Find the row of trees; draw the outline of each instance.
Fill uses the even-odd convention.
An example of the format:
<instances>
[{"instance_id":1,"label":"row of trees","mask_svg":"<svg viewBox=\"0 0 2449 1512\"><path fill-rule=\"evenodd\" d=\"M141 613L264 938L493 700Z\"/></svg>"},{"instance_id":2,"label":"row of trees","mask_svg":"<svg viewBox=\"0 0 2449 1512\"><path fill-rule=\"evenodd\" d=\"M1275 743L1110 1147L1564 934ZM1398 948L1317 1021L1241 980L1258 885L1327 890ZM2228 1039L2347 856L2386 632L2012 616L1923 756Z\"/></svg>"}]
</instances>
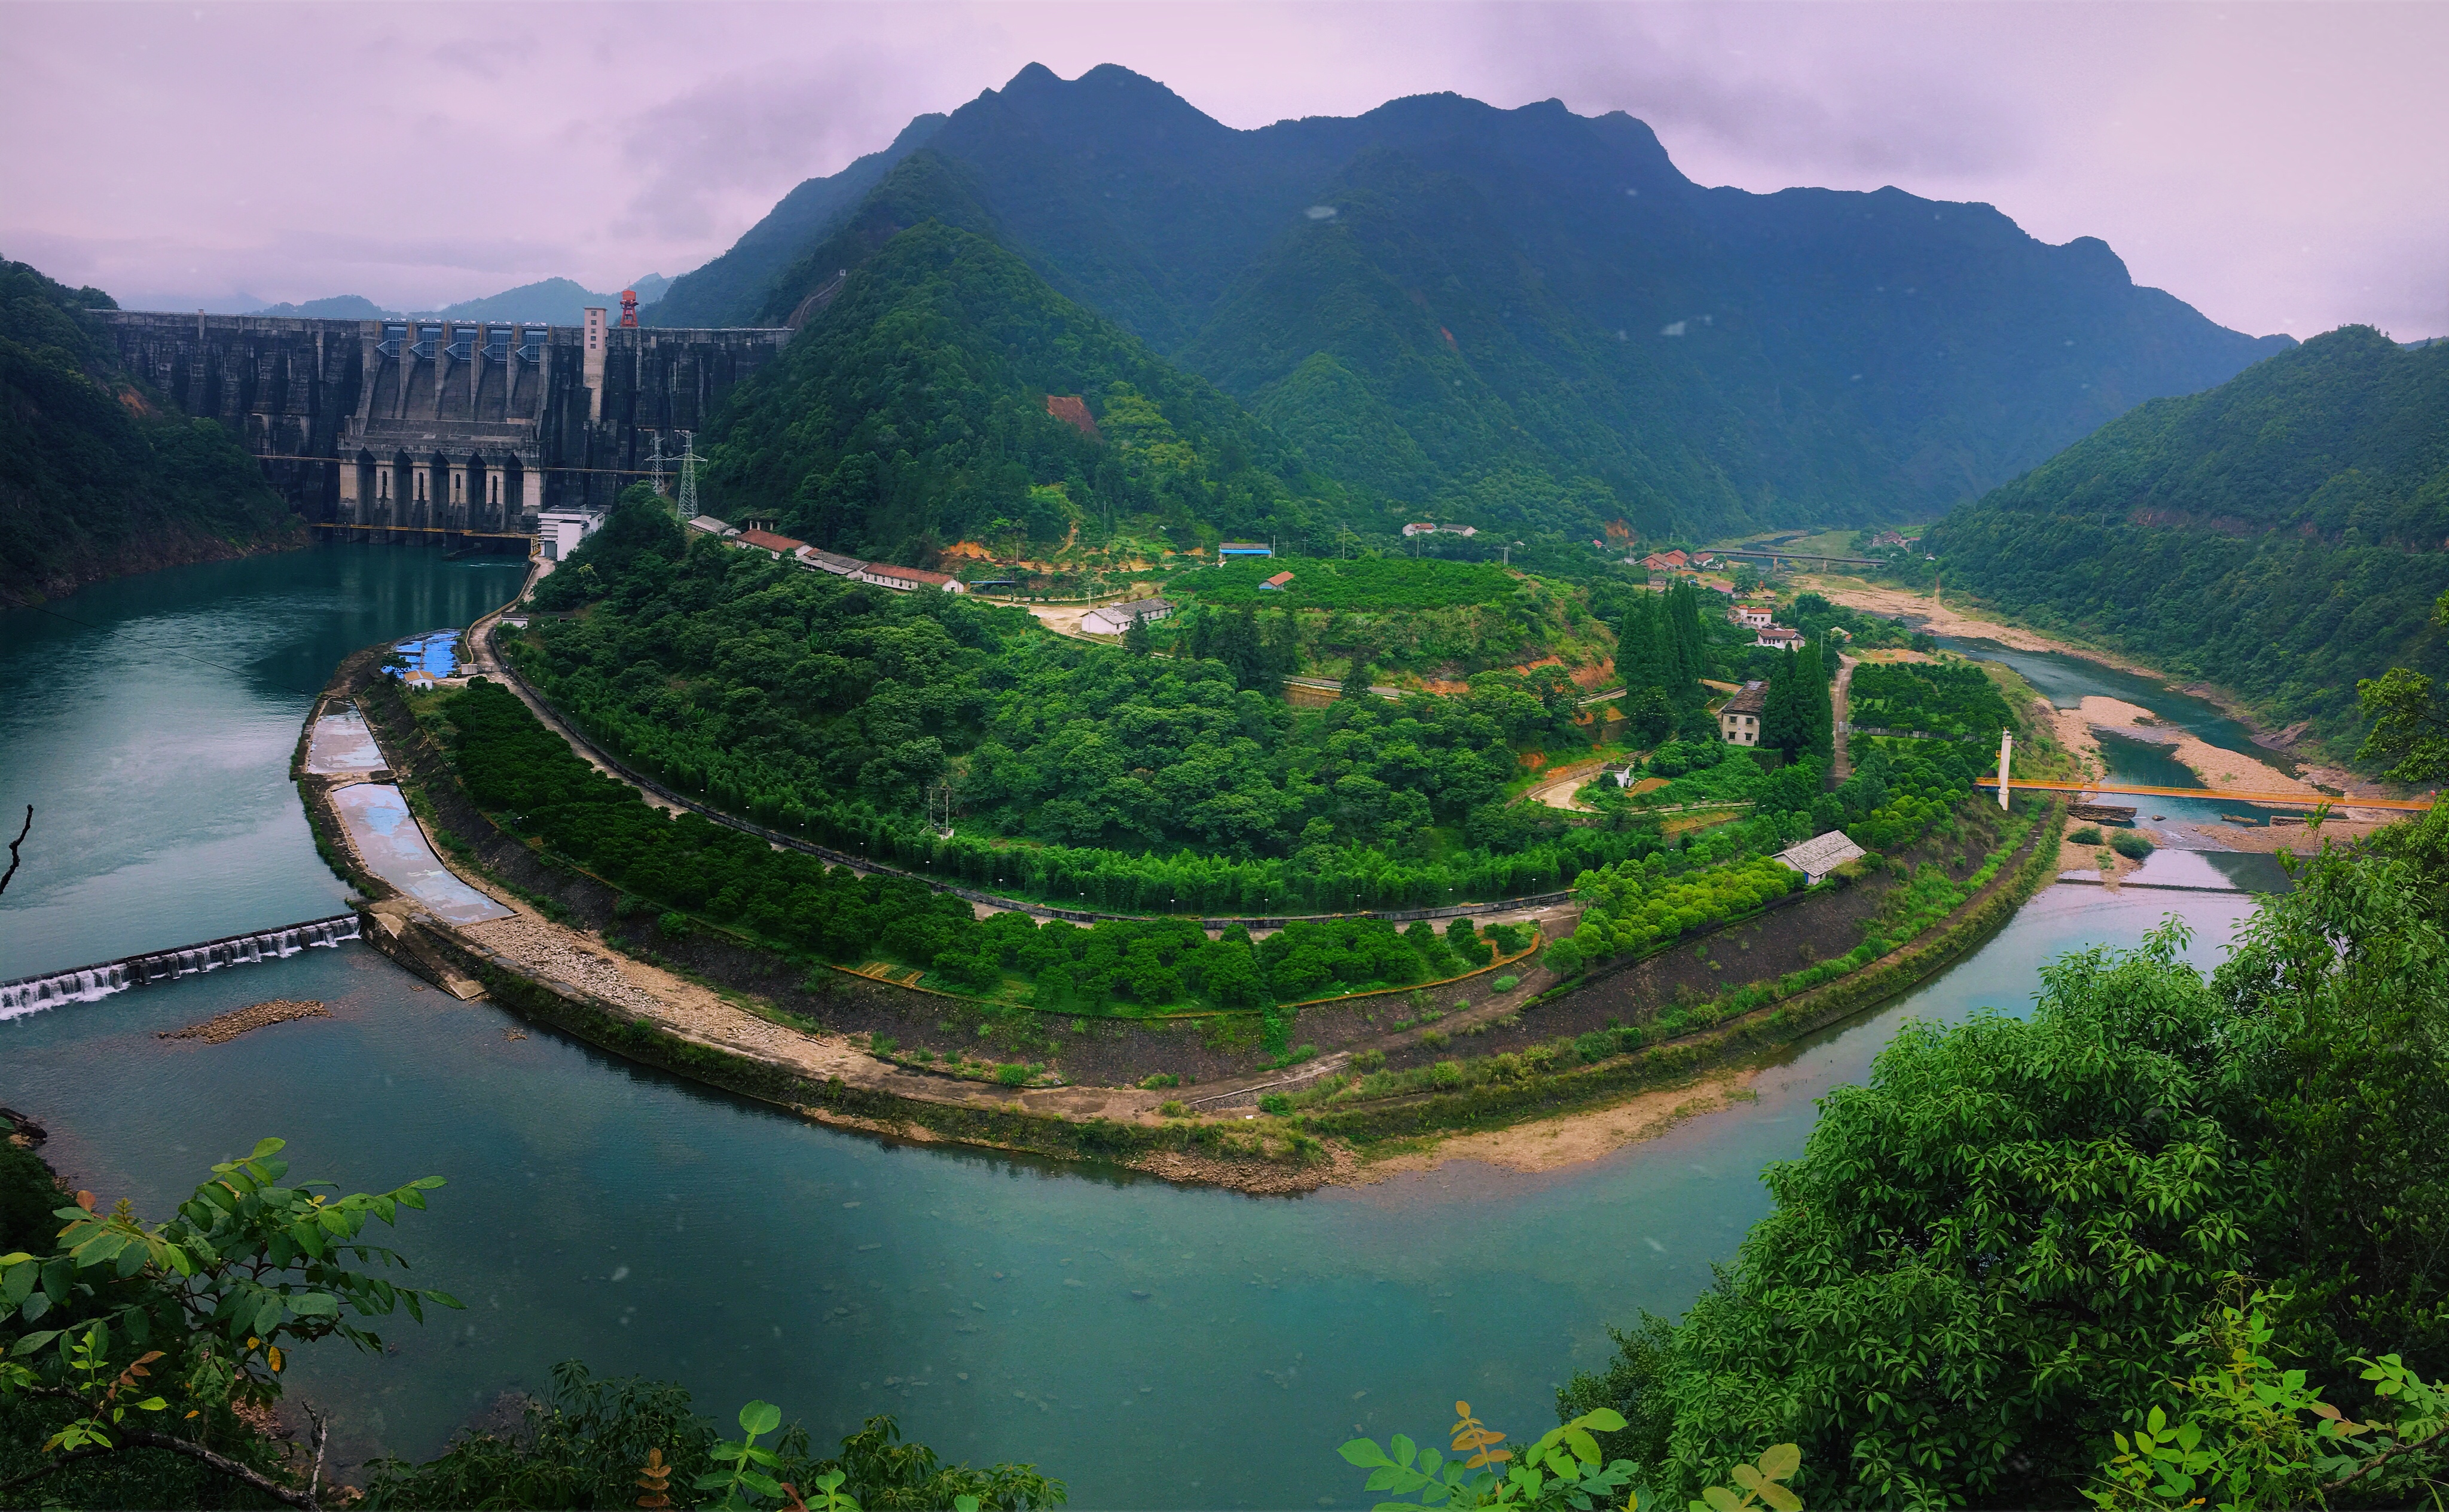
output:
<instances>
[{"instance_id":1,"label":"row of trees","mask_svg":"<svg viewBox=\"0 0 2449 1512\"><path fill-rule=\"evenodd\" d=\"M1958 737L1979 745L1994 745L2000 732L2013 726L2014 718L1996 683L1978 666L1960 662L1940 663L1865 663L1857 667L1848 691L1852 723Z\"/></svg>"},{"instance_id":2,"label":"row of trees","mask_svg":"<svg viewBox=\"0 0 2449 1512\"><path fill-rule=\"evenodd\" d=\"M1325 711L1295 712L1273 690L1294 652L1290 616L1244 608L1187 615L1183 657L1138 657L1046 635L1021 613L946 595L893 595L704 542L690 550L652 503L631 500L538 593L543 608L596 605L585 618L539 622L511 654L589 734L658 777L727 809L846 848L904 847L950 814L965 836L998 836L1038 848L1153 852L1168 866L1186 850L1289 864L1271 870L1298 890L1302 879L1381 871L1390 860L1444 870L1437 894L1495 885L1496 862L1560 844L1555 830L1518 826L1496 813L1519 747L1581 738L1569 678L1488 674L1459 697L1343 699ZM966 878L975 864L1014 876L1024 864L994 859L992 846L955 862ZM1109 869L1064 857L1064 873ZM1554 872L1564 858L1552 855L1526 870Z\"/></svg>"},{"instance_id":3,"label":"row of trees","mask_svg":"<svg viewBox=\"0 0 2449 1512\"><path fill-rule=\"evenodd\" d=\"M1240 1011L1321 994L1306 970L1278 979L1269 957L1254 953L1245 931L1211 943L1195 924L1179 920L1103 921L1086 928L1009 911L979 922L967 901L909 877L832 867L802 852L783 850L694 813L669 817L576 756L508 690L482 679L442 698L451 756L471 797L515 833L534 838L661 909L704 913L770 942L847 966L883 958L931 969L954 989L993 994L1012 973L1033 985L1041 1008L1128 1013L1182 1003ZM1397 985L1452 973L1449 944L1403 937L1384 921L1356 920L1336 926L1368 946L1374 967L1358 977L1334 965L1326 978L1350 986L1376 980Z\"/></svg>"}]
</instances>

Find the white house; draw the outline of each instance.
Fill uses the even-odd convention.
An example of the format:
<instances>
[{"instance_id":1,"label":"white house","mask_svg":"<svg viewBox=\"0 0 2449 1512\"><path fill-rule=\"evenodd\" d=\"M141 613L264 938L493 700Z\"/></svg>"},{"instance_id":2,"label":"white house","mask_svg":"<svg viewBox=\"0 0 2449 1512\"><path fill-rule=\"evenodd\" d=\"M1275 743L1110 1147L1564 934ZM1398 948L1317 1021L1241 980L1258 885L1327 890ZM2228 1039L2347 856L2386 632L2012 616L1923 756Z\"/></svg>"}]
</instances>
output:
<instances>
[{"instance_id":1,"label":"white house","mask_svg":"<svg viewBox=\"0 0 2449 1512\"><path fill-rule=\"evenodd\" d=\"M1807 883L1815 884L1844 864L1866 853L1841 831L1831 831L1777 853L1775 859L1804 875Z\"/></svg>"},{"instance_id":2,"label":"white house","mask_svg":"<svg viewBox=\"0 0 2449 1512\"><path fill-rule=\"evenodd\" d=\"M1080 627L1086 632L1103 634L1123 634L1136 622L1153 622L1169 617L1175 607L1163 598L1142 598L1101 606L1091 610L1083 617Z\"/></svg>"},{"instance_id":3,"label":"white house","mask_svg":"<svg viewBox=\"0 0 2449 1512\"><path fill-rule=\"evenodd\" d=\"M588 537L604 524L606 517L603 513L579 509L557 508L541 512L538 517L538 551L544 561L562 562Z\"/></svg>"},{"instance_id":4,"label":"white house","mask_svg":"<svg viewBox=\"0 0 2449 1512\"><path fill-rule=\"evenodd\" d=\"M942 591L958 594L967 592L966 585L951 575L925 569L868 562L849 575L856 580L897 591L911 591L924 587L933 587Z\"/></svg>"},{"instance_id":5,"label":"white house","mask_svg":"<svg viewBox=\"0 0 2449 1512\"><path fill-rule=\"evenodd\" d=\"M687 528L715 536L720 539L735 537L741 533L739 529L717 518L706 515L702 515L687 521Z\"/></svg>"},{"instance_id":6,"label":"white house","mask_svg":"<svg viewBox=\"0 0 2449 1512\"><path fill-rule=\"evenodd\" d=\"M1721 707L1718 717L1723 739L1727 743L1754 747L1759 743L1761 719L1765 707L1765 684L1758 679L1748 682Z\"/></svg>"},{"instance_id":7,"label":"white house","mask_svg":"<svg viewBox=\"0 0 2449 1512\"><path fill-rule=\"evenodd\" d=\"M1766 629L1773 624L1773 611L1770 606L1737 603L1731 614L1737 623L1756 630Z\"/></svg>"},{"instance_id":8,"label":"white house","mask_svg":"<svg viewBox=\"0 0 2449 1512\"><path fill-rule=\"evenodd\" d=\"M1804 639L1800 631L1792 628L1772 625L1757 633L1754 645L1775 649L1790 649L1801 645Z\"/></svg>"}]
</instances>

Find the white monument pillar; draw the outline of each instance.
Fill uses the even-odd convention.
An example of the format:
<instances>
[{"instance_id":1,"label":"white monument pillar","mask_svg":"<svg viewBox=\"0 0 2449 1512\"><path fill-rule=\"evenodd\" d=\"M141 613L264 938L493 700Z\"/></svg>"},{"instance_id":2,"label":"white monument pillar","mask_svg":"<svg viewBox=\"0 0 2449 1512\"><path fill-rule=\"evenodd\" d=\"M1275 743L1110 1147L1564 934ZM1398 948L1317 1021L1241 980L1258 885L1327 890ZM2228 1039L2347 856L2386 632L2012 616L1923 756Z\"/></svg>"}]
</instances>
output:
<instances>
[{"instance_id":1,"label":"white monument pillar","mask_svg":"<svg viewBox=\"0 0 2449 1512\"><path fill-rule=\"evenodd\" d=\"M1998 770L1998 803L2002 811L2009 809L2009 790L2012 745L2012 734L2002 731Z\"/></svg>"},{"instance_id":2,"label":"white monument pillar","mask_svg":"<svg viewBox=\"0 0 2449 1512\"><path fill-rule=\"evenodd\" d=\"M607 309L601 307L586 307L584 314L585 349L583 358L584 381L589 392L589 422L600 422L602 417L602 399L607 343Z\"/></svg>"}]
</instances>

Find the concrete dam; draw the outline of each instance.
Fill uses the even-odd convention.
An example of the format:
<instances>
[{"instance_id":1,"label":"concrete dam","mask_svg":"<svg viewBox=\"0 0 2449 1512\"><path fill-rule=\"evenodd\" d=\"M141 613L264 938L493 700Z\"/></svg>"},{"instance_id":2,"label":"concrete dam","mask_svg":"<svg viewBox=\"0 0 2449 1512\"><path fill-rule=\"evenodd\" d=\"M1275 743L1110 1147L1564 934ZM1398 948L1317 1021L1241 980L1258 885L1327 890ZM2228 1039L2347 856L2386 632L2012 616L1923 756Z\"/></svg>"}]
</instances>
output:
<instances>
[{"instance_id":1,"label":"concrete dam","mask_svg":"<svg viewBox=\"0 0 2449 1512\"><path fill-rule=\"evenodd\" d=\"M698 431L729 390L766 364L793 334L789 329L669 329L613 323L591 308L583 326L431 319L357 320L98 311L92 316L114 334L124 363L190 414L222 421L256 456L297 514L347 539L372 541L536 536L546 514L600 514L627 484L649 475L658 450L669 468L682 452L682 432Z\"/></svg>"}]
</instances>

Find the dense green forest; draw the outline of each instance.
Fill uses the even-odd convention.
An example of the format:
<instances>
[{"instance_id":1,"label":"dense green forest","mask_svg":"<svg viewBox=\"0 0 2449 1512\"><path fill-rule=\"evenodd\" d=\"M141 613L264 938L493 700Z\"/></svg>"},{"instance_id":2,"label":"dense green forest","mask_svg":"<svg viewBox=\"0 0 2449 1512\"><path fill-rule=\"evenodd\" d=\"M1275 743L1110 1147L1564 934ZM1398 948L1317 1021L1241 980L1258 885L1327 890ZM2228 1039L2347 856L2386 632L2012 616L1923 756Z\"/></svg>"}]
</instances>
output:
<instances>
[{"instance_id":1,"label":"dense green forest","mask_svg":"<svg viewBox=\"0 0 2449 1512\"><path fill-rule=\"evenodd\" d=\"M70 590L82 583L144 567L224 556L299 530L280 497L262 479L260 467L218 422L184 418L120 366L115 346L89 326L85 310L116 307L107 295L90 288L69 290L23 263L0 262L0 603L20 603Z\"/></svg>"},{"instance_id":2,"label":"dense green forest","mask_svg":"<svg viewBox=\"0 0 2449 1512\"><path fill-rule=\"evenodd\" d=\"M1765 197L1696 185L1676 169L1649 127L1624 114L1579 118L1552 101L1505 111L1450 94L1416 95L1351 119L1314 117L1235 132L1150 80L1109 65L1067 83L1035 64L941 120L919 121L884 153L795 191L728 256L676 283L659 319L778 320L874 248L849 195L926 155L960 182L970 211L935 217L993 238L1051 287L1242 400L1317 471L1342 484L1380 528L1421 507L1525 534L1589 535L1620 519L1650 540L1794 523L1861 523L1946 507L2040 460L2142 398L2201 391L2288 341L2226 332L2165 293L2134 287L2118 258L2093 239L2044 246L1989 206L1802 188Z\"/></svg>"},{"instance_id":3,"label":"dense green forest","mask_svg":"<svg viewBox=\"0 0 2449 1512\"><path fill-rule=\"evenodd\" d=\"M1521 750L1587 744L1566 684L1490 673L1457 698L1342 699L1321 711L1293 711L1281 698L1282 615L1225 611L1203 658L1147 658L1051 635L1022 612L959 595L891 593L683 535L656 502L636 492L536 595L540 608L582 610L568 620L539 619L515 653L523 668L595 737L660 776L742 814L984 883L1128 909L1263 911L1532 893L1657 841L1632 833L1579 827L1501 801ZM950 810L956 838L943 841L923 821Z\"/></svg>"},{"instance_id":4,"label":"dense green forest","mask_svg":"<svg viewBox=\"0 0 2449 1512\"><path fill-rule=\"evenodd\" d=\"M1756 860L1822 831L1844 827L1872 851L1909 849L1968 794L1974 768L1952 745L1862 740L1851 776L1827 792L1807 739L1780 771L1713 739L1662 747L1649 765L1668 784L1643 803L1726 804L1742 817L1675 839L1622 805L1597 824L1566 828L1553 810L1505 801L1520 751L1587 740L1570 699L1534 697L1519 678L1486 676L1455 697L1347 695L1318 710L1293 710L1275 688L1268 631L1255 608L1223 612L1210 655L1162 658L1055 637L1019 611L949 594L891 594L682 533L651 496L639 489L537 594L539 608L578 610L568 619L538 618L510 654L567 717L629 761L720 808L884 862L1023 895L1152 913L1261 913L1515 896L1591 876L1628 888L1669 878L1692 897L1662 914L1610 892L1647 932L1568 945L1558 969L1680 933L1694 909L1745 910L1761 903ZM961 901L906 879L859 878L698 819L669 820L563 753L513 699L475 690L448 704L463 775L481 804L659 908L698 910L845 965L877 957L922 966L954 989L1109 1012L1192 1000L1231 1009L1455 972L1470 954L1433 933L1278 938L1256 955L1162 920L1048 932L1016 914L977 927ZM1798 696L1825 680L1818 652L1773 654ZM1699 633L1688 588L1654 611Z\"/></svg>"},{"instance_id":5,"label":"dense green forest","mask_svg":"<svg viewBox=\"0 0 2449 1512\"><path fill-rule=\"evenodd\" d=\"M1393 557L1340 560L1286 556L1191 569L1168 578L1164 590L1186 605L1183 613L1152 627L1151 646L1206 657L1238 610L1258 611L1290 654L1281 671L1344 677L1358 666L1451 679L1555 658L1564 669L1554 690L1567 698L1571 669L1604 665L1612 657L1612 639L1594 604L1609 604L1613 584L1572 585L1482 563ZM1264 580L1283 571L1294 576L1282 589L1263 588Z\"/></svg>"},{"instance_id":6,"label":"dense green forest","mask_svg":"<svg viewBox=\"0 0 2449 1512\"><path fill-rule=\"evenodd\" d=\"M1578 1376L1559 1394L1560 1416L1608 1406L1629 1421L1610 1442L1670 1505L1777 1442L1801 1449L1796 1493L1810 1506L1974 1505L2122 1507L2215 1505L2421 1505L2440 1472L2441 1398L2405 1376L2439 1377L2449 1358L2449 1087L2438 1028L2448 1009L2449 808L2347 849L2327 848L2297 869L2294 890L2266 899L2208 977L2187 958L2187 930L2173 919L2137 951L2078 950L2043 967L2040 1003L2025 1019L1985 1010L1962 1024L1908 1023L1861 1084L1829 1093L1801 1158L1767 1167L1774 1208L1681 1320L1633 1319L1609 1368ZM2143 1451L2142 1484L2116 1486L2150 1413L2168 1462Z\"/></svg>"},{"instance_id":7,"label":"dense green forest","mask_svg":"<svg viewBox=\"0 0 2449 1512\"><path fill-rule=\"evenodd\" d=\"M908 876L856 872L688 813L671 818L582 760L507 690L481 679L468 687L421 699L419 716L441 733L470 795L508 828L581 865L663 913L666 931L685 931L687 915L700 913L782 949L850 967L882 960L922 967L929 986L1002 1001L1016 1009L1128 1016L1201 1007L1260 1013L1269 1048L1282 1052L1285 1024L1274 1005L1455 975L1488 961L1491 951L1467 921L1440 935L1421 925L1400 934L1391 923L1362 918L1293 926L1258 946L1238 927L1211 942L1195 922L1179 919L1107 920L1086 928L1009 911L979 921L966 900ZM1181 907L1210 900L1126 893L1121 903ZM1490 933L1507 950L1521 950L1528 939L1499 926ZM931 856L895 854L901 861L957 861L959 854L940 846ZM1168 887L1166 873L1143 869L1137 881ZM1642 836L1620 852L1655 847L1656 836Z\"/></svg>"},{"instance_id":8,"label":"dense green forest","mask_svg":"<svg viewBox=\"0 0 2449 1512\"><path fill-rule=\"evenodd\" d=\"M2019 479L1954 512L1928 532L1948 584L2039 626L2068 628L2172 672L2237 691L2275 724L2304 722L2335 755L2352 751L2362 730L2354 686L2394 665L2439 677L2449 672L2449 651L2423 627L2433 602L2449 584L2449 347L2401 348L2368 327L2346 327L2266 361L2208 393L2146 404Z\"/></svg>"},{"instance_id":9,"label":"dense green forest","mask_svg":"<svg viewBox=\"0 0 2449 1512\"><path fill-rule=\"evenodd\" d=\"M1211 531L1296 534L1310 522L1298 461L1229 397L1153 356L1130 335L1051 290L1023 262L995 244L955 173L923 151L899 165L839 240L852 275L822 316L727 403L709 432L708 498L773 500L782 528L825 547L916 564L960 539L1017 537L1060 544L1076 526L1151 516L1184 547ZM1048 413L1049 395L1082 395L1099 431L1095 438Z\"/></svg>"},{"instance_id":10,"label":"dense green forest","mask_svg":"<svg viewBox=\"0 0 2449 1512\"><path fill-rule=\"evenodd\" d=\"M2014 719L1996 683L1978 667L1962 663L1866 663L1857 666L1850 685L1851 723L1902 731L1945 736L1982 745L1994 744L2000 732L2014 727Z\"/></svg>"}]
</instances>

